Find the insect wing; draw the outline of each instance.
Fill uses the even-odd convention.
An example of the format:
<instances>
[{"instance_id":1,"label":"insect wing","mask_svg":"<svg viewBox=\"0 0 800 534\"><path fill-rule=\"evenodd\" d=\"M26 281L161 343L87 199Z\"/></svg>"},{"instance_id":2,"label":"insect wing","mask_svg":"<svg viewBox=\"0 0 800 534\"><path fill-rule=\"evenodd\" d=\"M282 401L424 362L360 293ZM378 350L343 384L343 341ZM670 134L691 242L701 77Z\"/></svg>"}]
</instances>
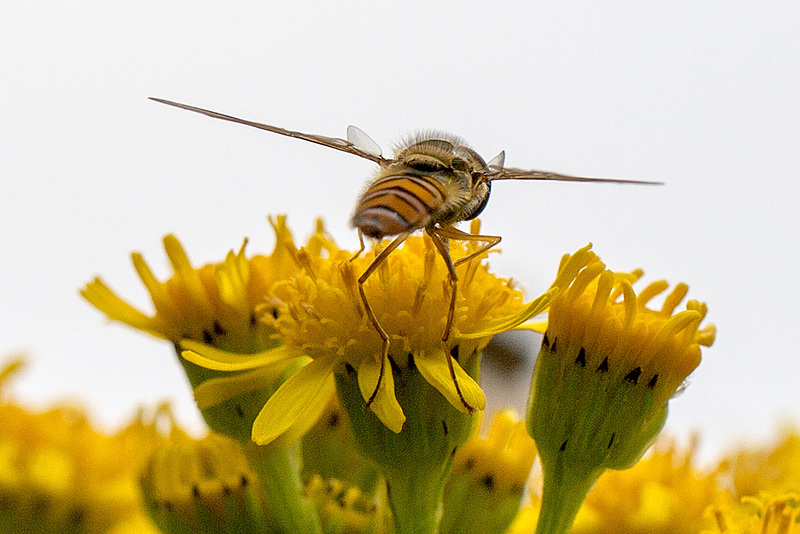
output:
<instances>
[{"instance_id":1,"label":"insect wing","mask_svg":"<svg viewBox=\"0 0 800 534\"><path fill-rule=\"evenodd\" d=\"M655 185L663 185L663 182L632 180L601 178L593 178L567 175L545 171L533 170L526 170L515 168L495 168L487 174L487 178L491 181L500 180L544 180L556 181L579 182L613 183L632 184Z\"/></svg>"},{"instance_id":2,"label":"insect wing","mask_svg":"<svg viewBox=\"0 0 800 534\"><path fill-rule=\"evenodd\" d=\"M369 154L376 157L381 157L381 147L370 137L362 130L356 126L350 125L347 129L347 140L352 146L366 154Z\"/></svg>"},{"instance_id":3,"label":"insect wing","mask_svg":"<svg viewBox=\"0 0 800 534\"><path fill-rule=\"evenodd\" d=\"M289 130L280 127L252 121L176 102L158 98L150 97L151 100L182 109L198 113L214 118L245 125L285 136L303 140L352 154L380 164L384 163L386 160L380 156L379 146L377 155L372 152L366 151L358 147L351 141L347 140ZM361 132L374 146L378 145Z\"/></svg>"},{"instance_id":4,"label":"insect wing","mask_svg":"<svg viewBox=\"0 0 800 534\"><path fill-rule=\"evenodd\" d=\"M504 165L505 157L505 151L503 150L488 162L488 167L495 170L499 170L503 169Z\"/></svg>"}]
</instances>

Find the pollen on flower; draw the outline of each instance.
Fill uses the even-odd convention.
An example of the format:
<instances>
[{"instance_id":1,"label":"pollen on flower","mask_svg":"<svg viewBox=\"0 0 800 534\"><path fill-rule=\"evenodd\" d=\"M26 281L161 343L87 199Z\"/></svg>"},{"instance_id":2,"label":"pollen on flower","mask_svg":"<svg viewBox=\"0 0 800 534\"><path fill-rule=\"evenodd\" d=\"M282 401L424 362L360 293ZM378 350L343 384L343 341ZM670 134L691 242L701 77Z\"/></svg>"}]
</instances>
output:
<instances>
[{"instance_id":1,"label":"pollen on flower","mask_svg":"<svg viewBox=\"0 0 800 534\"><path fill-rule=\"evenodd\" d=\"M364 312L357 283L358 276L366 270L380 250L376 249L350 261L350 254L340 251L325 258L299 251L298 259L302 269L297 276L276 283L272 290L273 298L268 305L278 307L278 319L262 314L288 347L296 347L313 358L334 357L358 370L361 380L368 376L377 383L382 340ZM378 321L391 339L389 355L395 365L406 368L412 362L460 410L462 404L447 372L446 355L441 342L450 300L450 286L446 267L427 236L415 236L408 239L402 248L389 255L365 285L365 292ZM496 277L477 258L457 268L459 280L450 350L463 361L484 347L491 335L475 340L462 338L461 334L476 332L497 319L517 313L523 306L521 292L509 281ZM485 401L476 383L471 390L467 382L472 380L455 364L457 372L464 376L464 387L476 398L479 409ZM452 242L451 253L455 260L468 253L468 245ZM373 390L364 385L365 400ZM379 416L396 422L393 415ZM384 401L377 399L378 410Z\"/></svg>"},{"instance_id":2,"label":"pollen on flower","mask_svg":"<svg viewBox=\"0 0 800 534\"><path fill-rule=\"evenodd\" d=\"M350 261L345 261L350 255L344 251L328 259L300 254L305 268L297 277L279 282L273 289L273 297L280 307L278 319L273 322L283 342L302 347L312 355L335 351L356 365L362 357L380 354L381 340L364 313L357 286L357 276L368 268L379 249ZM392 340L390 354L397 363L404 361L411 351L439 350L450 298L446 267L427 237L415 236L408 239L402 248L390 255L365 285L366 295L381 325L389 334ZM458 268L459 280L453 338L458 339L460 333L476 331L491 320L514 313L522 306L522 295L511 282L494 276L478 260ZM455 260L466 253L466 247L454 242L450 252Z\"/></svg>"}]
</instances>

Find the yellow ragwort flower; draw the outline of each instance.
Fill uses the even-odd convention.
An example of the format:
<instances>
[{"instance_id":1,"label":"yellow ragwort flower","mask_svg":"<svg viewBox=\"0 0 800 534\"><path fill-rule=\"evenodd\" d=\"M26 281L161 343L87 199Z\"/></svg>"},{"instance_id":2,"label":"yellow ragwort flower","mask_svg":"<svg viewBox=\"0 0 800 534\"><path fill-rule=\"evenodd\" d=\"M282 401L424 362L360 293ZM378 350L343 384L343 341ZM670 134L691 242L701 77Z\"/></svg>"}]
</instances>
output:
<instances>
[{"instance_id":1,"label":"yellow ragwort flower","mask_svg":"<svg viewBox=\"0 0 800 534\"><path fill-rule=\"evenodd\" d=\"M112 319L176 343L182 340L193 340L240 353L258 352L276 344L270 338L274 332L265 322L256 320L255 308L262 303L274 282L292 275L298 269L294 257L295 248L284 217L278 217L276 221L271 221L276 234L276 245L272 255L246 258L243 245L238 253L229 252L225 260L218 264L210 264L197 268L192 266L183 247L175 236L169 235L164 238L164 246L175 274L164 283L157 280L140 253L133 253L132 258L135 269L150 294L155 311L152 316L148 316L120 298L98 277L81 291L82 296ZM319 227L309 246L318 248L332 244Z\"/></svg>"},{"instance_id":2,"label":"yellow ragwort flower","mask_svg":"<svg viewBox=\"0 0 800 534\"><path fill-rule=\"evenodd\" d=\"M766 493L775 496L789 492L800 493L800 434L797 429L788 427L783 430L783 435L780 441L775 445L758 448L743 448L724 460L718 470L730 478L733 486L734 494L738 497L750 496Z\"/></svg>"},{"instance_id":3,"label":"yellow ragwort flower","mask_svg":"<svg viewBox=\"0 0 800 534\"><path fill-rule=\"evenodd\" d=\"M713 326L699 327L706 313L706 304L689 300L684 311L673 313L688 291L686 284L679 284L667 295L661 308L654 310L647 307L648 301L668 288L667 282L661 281L649 285L637 295L631 285L642 273L621 274L610 271L598 260L584 267L569 287L553 301L532 385L528 414L528 429L536 441L541 456L544 475L543 509L539 524L541 533L566 532L589 488L605 469L626 469L637 461L661 429L666 418L668 401L700 362L700 345L711 345L716 334Z\"/></svg>"},{"instance_id":4,"label":"yellow ragwort flower","mask_svg":"<svg viewBox=\"0 0 800 534\"><path fill-rule=\"evenodd\" d=\"M453 463L453 468L446 483L444 495L444 509L440 533L479 534L504 533L518 512L527 479L536 457L536 447L525 428L525 422L520 420L513 410L504 410L495 415L487 435L483 437L475 436L457 450Z\"/></svg>"},{"instance_id":5,"label":"yellow ragwort flower","mask_svg":"<svg viewBox=\"0 0 800 534\"><path fill-rule=\"evenodd\" d=\"M142 477L146 505L157 524L166 532L265 532L264 496L258 478L251 468L240 444L233 440L212 432L200 440L193 439L177 427L173 427L168 438L155 448Z\"/></svg>"},{"instance_id":6,"label":"yellow ragwort flower","mask_svg":"<svg viewBox=\"0 0 800 534\"><path fill-rule=\"evenodd\" d=\"M80 292L87 300L110 317L178 345L194 342L201 345L238 354L248 355L274 347L281 342L274 339L275 330L269 323L257 319L256 308L260 307L260 313L271 314L276 310L263 305L273 284L292 275L298 270L297 251L283 216L270 221L276 234L276 245L272 255L245 257L244 244L238 253L229 252L224 262L195 268L191 264L182 246L174 236L167 236L163 242L175 274L165 282L158 281L140 254L132 253L133 263L153 302L155 313L149 316L133 307L113 293L103 281L97 278ZM269 396L287 376L304 362L281 361L242 373L219 373L180 359L194 391L197 403L211 429L249 442L253 421ZM307 249L315 254L326 254L336 249L319 222L316 231L309 241ZM313 424L312 420L286 440L296 439L301 431Z\"/></svg>"},{"instance_id":7,"label":"yellow ragwort flower","mask_svg":"<svg viewBox=\"0 0 800 534\"><path fill-rule=\"evenodd\" d=\"M147 517L141 502L138 474L148 447L143 441L136 448L126 447L120 438L101 434L93 429L80 409L73 406L60 406L37 414L12 403L0 404L0 524L5 531L37 533L64 532L86 533L105 532L124 524L137 523L142 533L159 532ZM19 368L18 362L14 362L0 374L0 393L11 368Z\"/></svg>"},{"instance_id":8,"label":"yellow ragwort flower","mask_svg":"<svg viewBox=\"0 0 800 534\"><path fill-rule=\"evenodd\" d=\"M701 534L800 534L800 493L787 493L773 497L743 497L740 503L731 502L710 509L716 524L714 528L703 530Z\"/></svg>"},{"instance_id":9,"label":"yellow ragwort flower","mask_svg":"<svg viewBox=\"0 0 800 534\"><path fill-rule=\"evenodd\" d=\"M585 248L565 260L556 283L546 294L526 304L512 282L494 276L476 255L456 268L458 280L453 326L446 348L442 340L452 292L448 271L429 236L411 237L387 257L363 288L378 321L391 340L388 355L383 355L381 338L364 310L357 280L380 252L380 247L356 258L340 250L323 256L302 248L296 255L301 271L296 275L273 285L270 306L277 310L277 317L270 313L261 315L275 328L283 346L248 356L215 350L197 343L185 343L184 359L216 371L247 371L278 362L311 357L311 361L286 380L265 404L252 427L252 440L262 445L295 433L301 425L317 418L336 389L360 453L375 463L384 477L397 533L435 530L440 517L439 506L455 449L468 440L474 421L464 404L482 410L486 400L477 382L480 353L494 334L517 327L541 311L593 255ZM476 251L476 243L450 242L450 254L455 261ZM473 234L479 230L477 222L473 223Z\"/></svg>"},{"instance_id":10,"label":"yellow ragwort flower","mask_svg":"<svg viewBox=\"0 0 800 534\"><path fill-rule=\"evenodd\" d=\"M392 532L390 515L377 499L370 498L363 494L360 489L332 478L324 479L318 473L309 478L305 485L305 493L307 497L316 506L325 534L381 534Z\"/></svg>"}]
</instances>

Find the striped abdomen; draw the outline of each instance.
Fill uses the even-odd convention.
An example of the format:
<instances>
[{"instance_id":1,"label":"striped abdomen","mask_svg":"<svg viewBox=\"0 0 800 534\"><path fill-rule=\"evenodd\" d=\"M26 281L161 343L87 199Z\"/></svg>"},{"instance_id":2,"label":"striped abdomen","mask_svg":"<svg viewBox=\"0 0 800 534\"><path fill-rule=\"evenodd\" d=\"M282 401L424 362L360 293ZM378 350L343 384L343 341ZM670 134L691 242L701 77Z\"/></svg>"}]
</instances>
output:
<instances>
[{"instance_id":1,"label":"striped abdomen","mask_svg":"<svg viewBox=\"0 0 800 534\"><path fill-rule=\"evenodd\" d=\"M446 195L442 184L433 177L408 174L396 174L376 179L363 194L358 203L351 223L368 237L379 239L385 236L396 235L406 231L425 227L430 220L430 216L445 203Z\"/></svg>"}]
</instances>

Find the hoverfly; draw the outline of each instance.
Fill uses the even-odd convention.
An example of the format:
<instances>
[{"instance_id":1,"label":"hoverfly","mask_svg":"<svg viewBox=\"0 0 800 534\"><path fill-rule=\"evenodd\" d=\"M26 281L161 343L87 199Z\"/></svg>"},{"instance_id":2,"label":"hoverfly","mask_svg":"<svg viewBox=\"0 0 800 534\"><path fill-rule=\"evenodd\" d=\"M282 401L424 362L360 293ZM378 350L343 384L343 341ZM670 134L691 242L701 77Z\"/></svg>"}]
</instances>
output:
<instances>
[{"instance_id":1,"label":"hoverfly","mask_svg":"<svg viewBox=\"0 0 800 534\"><path fill-rule=\"evenodd\" d=\"M378 164L379 169L358 200L351 223L358 232L360 248L352 259L356 258L365 250L364 236L380 241L385 237L396 236L375 258L357 281L365 313L382 340L381 365L378 382L366 405L371 404L378 392L384 373L390 345L389 335L379 323L366 297L363 285L388 256L416 231L422 230L429 236L447 267L451 293L446 324L441 338L451 378L463 405L471 413L475 409L467 403L458 384L447 344L453 324L457 283L455 267L489 250L500 242L500 236L474 235L458 230L453 224L477 217L486 206L493 180L552 180L572 182L598 182L659 185L660 182L578 177L544 171L504 168L504 150L487 163L480 155L455 136L438 132L420 135L399 147L391 158L383 157L380 146L361 130L352 125L347 128L347 140L293 131L163 99L150 97L154 101L224 120L311 142L364 158ZM447 245L449 239L478 242L480 246L464 257L452 262Z\"/></svg>"}]
</instances>

